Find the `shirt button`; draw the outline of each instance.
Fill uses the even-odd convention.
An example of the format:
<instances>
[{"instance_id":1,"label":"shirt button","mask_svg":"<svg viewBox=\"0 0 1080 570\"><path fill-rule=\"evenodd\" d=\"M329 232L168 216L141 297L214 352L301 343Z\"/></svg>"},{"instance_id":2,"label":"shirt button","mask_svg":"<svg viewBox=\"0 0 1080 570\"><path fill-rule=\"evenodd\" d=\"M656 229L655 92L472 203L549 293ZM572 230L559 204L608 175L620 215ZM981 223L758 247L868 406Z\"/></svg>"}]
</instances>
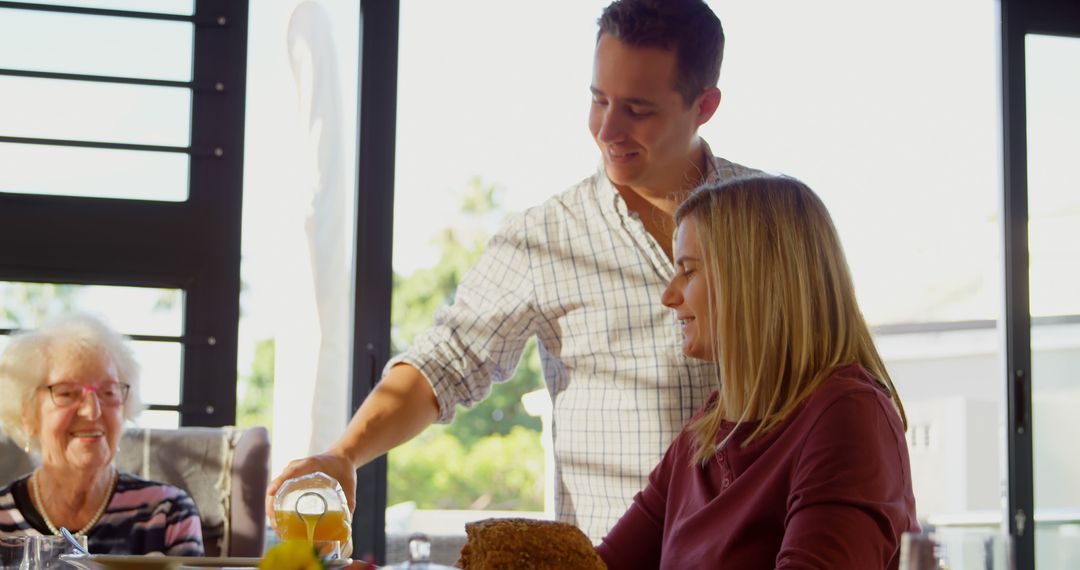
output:
<instances>
[{"instance_id":1,"label":"shirt button","mask_svg":"<svg viewBox=\"0 0 1080 570\"><path fill-rule=\"evenodd\" d=\"M722 486L723 488L727 488L730 484L730 480L727 476L722 479Z\"/></svg>"}]
</instances>

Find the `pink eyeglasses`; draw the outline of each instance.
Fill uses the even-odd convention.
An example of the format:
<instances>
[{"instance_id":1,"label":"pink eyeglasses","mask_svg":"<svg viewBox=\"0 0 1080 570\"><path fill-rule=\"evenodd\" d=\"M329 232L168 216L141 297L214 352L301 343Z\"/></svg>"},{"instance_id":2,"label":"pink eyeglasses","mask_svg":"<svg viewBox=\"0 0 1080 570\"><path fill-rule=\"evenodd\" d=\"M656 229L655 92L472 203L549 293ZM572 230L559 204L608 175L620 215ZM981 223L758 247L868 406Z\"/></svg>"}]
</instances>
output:
<instances>
[{"instance_id":1,"label":"pink eyeglasses","mask_svg":"<svg viewBox=\"0 0 1080 570\"><path fill-rule=\"evenodd\" d=\"M91 384L61 383L40 387L49 391L51 399L56 406L62 408L68 407L81 402L84 396L91 393L96 395L101 406L106 407L114 407L122 405L126 400L131 386L125 383L111 382L104 384Z\"/></svg>"}]
</instances>

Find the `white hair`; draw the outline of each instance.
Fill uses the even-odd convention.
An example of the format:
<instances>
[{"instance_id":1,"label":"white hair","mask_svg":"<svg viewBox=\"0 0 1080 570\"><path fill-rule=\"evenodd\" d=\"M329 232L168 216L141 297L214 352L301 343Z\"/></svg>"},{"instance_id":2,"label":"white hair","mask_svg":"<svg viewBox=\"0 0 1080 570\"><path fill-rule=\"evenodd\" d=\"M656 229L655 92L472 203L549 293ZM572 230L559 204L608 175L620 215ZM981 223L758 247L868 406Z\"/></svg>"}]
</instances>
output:
<instances>
[{"instance_id":1,"label":"white hair","mask_svg":"<svg viewBox=\"0 0 1080 570\"><path fill-rule=\"evenodd\" d=\"M38 442L27 433L23 422L24 416L32 423L37 423L37 409L34 399L36 392L46 382L51 364L57 355L66 351L90 350L111 360L116 369L119 382L128 384L130 388L123 412L124 419L132 420L143 410L139 387L139 368L132 351L123 337L114 331L98 318L83 313L52 319L39 328L14 335L0 359L0 429L20 447L39 448Z\"/></svg>"}]
</instances>

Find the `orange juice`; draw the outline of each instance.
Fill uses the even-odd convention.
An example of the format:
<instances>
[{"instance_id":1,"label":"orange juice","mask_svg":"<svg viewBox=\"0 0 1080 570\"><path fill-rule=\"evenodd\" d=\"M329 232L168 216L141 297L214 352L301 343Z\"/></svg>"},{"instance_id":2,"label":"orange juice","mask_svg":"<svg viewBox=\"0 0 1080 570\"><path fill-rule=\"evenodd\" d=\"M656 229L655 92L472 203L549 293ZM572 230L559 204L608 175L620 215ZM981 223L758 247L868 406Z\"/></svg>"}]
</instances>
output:
<instances>
[{"instance_id":1,"label":"orange juice","mask_svg":"<svg viewBox=\"0 0 1080 570\"><path fill-rule=\"evenodd\" d=\"M329 511L322 515L302 515L294 511L276 511L275 516L275 521L277 525L277 533L282 540L338 540L343 547L351 537L351 522L345 515L344 511Z\"/></svg>"}]
</instances>

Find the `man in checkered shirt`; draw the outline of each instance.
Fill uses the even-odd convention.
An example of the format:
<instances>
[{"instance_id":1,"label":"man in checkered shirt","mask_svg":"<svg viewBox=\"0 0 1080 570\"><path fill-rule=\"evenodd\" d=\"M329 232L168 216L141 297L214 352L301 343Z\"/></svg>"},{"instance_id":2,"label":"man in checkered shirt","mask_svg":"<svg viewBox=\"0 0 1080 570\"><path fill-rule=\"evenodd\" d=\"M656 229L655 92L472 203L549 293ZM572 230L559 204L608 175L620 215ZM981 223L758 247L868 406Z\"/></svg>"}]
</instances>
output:
<instances>
[{"instance_id":1,"label":"man in checkered shirt","mask_svg":"<svg viewBox=\"0 0 1080 570\"><path fill-rule=\"evenodd\" d=\"M492 383L510 379L528 338L537 337L546 383L552 397L557 518L577 525L598 542L626 510L671 441L706 398L716 374L714 365L682 356L680 323L659 296L676 272L672 263L673 210L688 193L703 182L722 180L754 171L713 155L696 130L713 116L722 95L716 87L723 50L723 34L719 20L701 0L620 0L607 7L601 17L595 54L589 127L602 155L602 167L579 184L510 220L491 240L483 257L458 286L454 303L437 311L434 326L388 364L382 380L354 416L344 435L326 453L292 462L268 489L272 495L282 480L320 469L338 478L352 502L357 468L411 438L435 421L451 422L456 405L471 405L487 397Z\"/></svg>"}]
</instances>

